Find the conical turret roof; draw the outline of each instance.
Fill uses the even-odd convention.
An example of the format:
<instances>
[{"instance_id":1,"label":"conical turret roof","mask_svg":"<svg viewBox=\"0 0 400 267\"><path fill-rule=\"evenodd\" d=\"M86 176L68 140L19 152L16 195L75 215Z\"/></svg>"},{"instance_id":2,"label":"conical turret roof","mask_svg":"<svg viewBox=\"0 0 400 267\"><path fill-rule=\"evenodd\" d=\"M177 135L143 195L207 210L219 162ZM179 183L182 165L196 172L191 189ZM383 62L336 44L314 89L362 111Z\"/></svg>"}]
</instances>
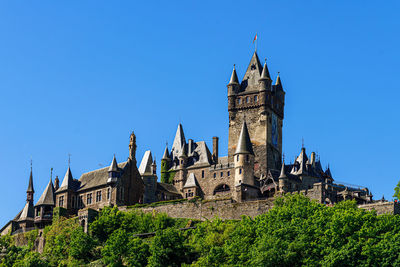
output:
<instances>
[{"instance_id":1,"label":"conical turret roof","mask_svg":"<svg viewBox=\"0 0 400 267\"><path fill-rule=\"evenodd\" d=\"M285 164L283 160L281 170L279 178L287 178L287 176L285 172Z\"/></svg>"},{"instance_id":2,"label":"conical turret roof","mask_svg":"<svg viewBox=\"0 0 400 267\"><path fill-rule=\"evenodd\" d=\"M239 82L235 67L235 64L234 66L230 80L229 85L234 84L239 84Z\"/></svg>"},{"instance_id":3,"label":"conical turret roof","mask_svg":"<svg viewBox=\"0 0 400 267\"><path fill-rule=\"evenodd\" d=\"M60 187L57 191L59 192L59 191L71 189L73 190L73 178L72 173L70 169L70 167L69 166L65 175L62 183Z\"/></svg>"},{"instance_id":4,"label":"conical turret roof","mask_svg":"<svg viewBox=\"0 0 400 267\"><path fill-rule=\"evenodd\" d=\"M108 170L108 172L118 172L118 166L115 155L114 154L112 162Z\"/></svg>"},{"instance_id":5,"label":"conical turret roof","mask_svg":"<svg viewBox=\"0 0 400 267\"><path fill-rule=\"evenodd\" d=\"M21 212L20 213L17 219L19 221L33 220L34 218L34 208L32 202L27 201L25 205Z\"/></svg>"},{"instance_id":6,"label":"conical turret roof","mask_svg":"<svg viewBox=\"0 0 400 267\"><path fill-rule=\"evenodd\" d=\"M162 159L162 160L166 159L170 159L168 148L168 146L166 146L165 149Z\"/></svg>"},{"instance_id":7,"label":"conical turret roof","mask_svg":"<svg viewBox=\"0 0 400 267\"><path fill-rule=\"evenodd\" d=\"M327 177L332 178L332 175L329 166L326 171L325 172L325 173Z\"/></svg>"},{"instance_id":8,"label":"conical turret roof","mask_svg":"<svg viewBox=\"0 0 400 267\"><path fill-rule=\"evenodd\" d=\"M271 80L269 72L267 65L267 64L265 61L261 75L260 80Z\"/></svg>"},{"instance_id":9,"label":"conical turret roof","mask_svg":"<svg viewBox=\"0 0 400 267\"><path fill-rule=\"evenodd\" d=\"M33 184L33 180L32 167L31 168L29 182L27 190L27 193L32 193L36 192L34 190Z\"/></svg>"},{"instance_id":10,"label":"conical turret roof","mask_svg":"<svg viewBox=\"0 0 400 267\"><path fill-rule=\"evenodd\" d=\"M35 206L46 205L55 206L55 194L53 184L51 178L50 180L44 191L38 201Z\"/></svg>"},{"instance_id":11,"label":"conical turret roof","mask_svg":"<svg viewBox=\"0 0 400 267\"><path fill-rule=\"evenodd\" d=\"M278 73L275 85L278 86L282 87L281 79L280 78L280 74Z\"/></svg>"},{"instance_id":12,"label":"conical turret roof","mask_svg":"<svg viewBox=\"0 0 400 267\"><path fill-rule=\"evenodd\" d=\"M235 153L236 154L250 154L254 155L254 154L248 131L246 122L244 120L242 127L240 135L238 141L237 147Z\"/></svg>"}]
</instances>

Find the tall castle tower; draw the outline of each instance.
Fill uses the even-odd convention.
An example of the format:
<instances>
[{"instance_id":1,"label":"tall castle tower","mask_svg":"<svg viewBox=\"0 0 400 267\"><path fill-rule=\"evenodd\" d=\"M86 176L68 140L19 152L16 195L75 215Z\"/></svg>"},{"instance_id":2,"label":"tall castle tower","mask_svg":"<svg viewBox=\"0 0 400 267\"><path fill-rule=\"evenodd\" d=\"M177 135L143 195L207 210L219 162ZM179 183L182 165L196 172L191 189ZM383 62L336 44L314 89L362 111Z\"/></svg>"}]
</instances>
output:
<instances>
[{"instance_id":1,"label":"tall castle tower","mask_svg":"<svg viewBox=\"0 0 400 267\"><path fill-rule=\"evenodd\" d=\"M268 169L275 169L279 170L281 166L282 150L282 130L284 114L284 106L285 96L279 75L274 86L272 82L266 62L263 67L255 51L241 83L239 83L235 67L234 67L228 87L229 134L228 152L229 160L232 163L243 122L247 123L249 135L250 135L255 157L254 162L254 175L259 178L262 174L265 176Z\"/></svg>"}]
</instances>

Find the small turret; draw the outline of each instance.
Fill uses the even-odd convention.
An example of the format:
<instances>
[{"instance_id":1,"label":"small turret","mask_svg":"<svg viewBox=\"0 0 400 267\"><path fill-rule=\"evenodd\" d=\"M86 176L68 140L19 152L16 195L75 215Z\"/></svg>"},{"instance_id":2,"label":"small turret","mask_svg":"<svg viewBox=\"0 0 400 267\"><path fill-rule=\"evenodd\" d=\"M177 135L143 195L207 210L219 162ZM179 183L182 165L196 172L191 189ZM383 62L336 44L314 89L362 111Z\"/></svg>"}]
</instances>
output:
<instances>
[{"instance_id":1,"label":"small turret","mask_svg":"<svg viewBox=\"0 0 400 267\"><path fill-rule=\"evenodd\" d=\"M243 122L241 132L239 137L237 146L236 150L234 154L235 179L235 186L242 184L254 185L254 153L250 139L248 131L246 122Z\"/></svg>"},{"instance_id":2,"label":"small turret","mask_svg":"<svg viewBox=\"0 0 400 267\"><path fill-rule=\"evenodd\" d=\"M161 182L166 183L168 183L169 178L168 171L170 169L171 159L169 155L168 147L167 144L163 155L163 156L161 160Z\"/></svg>"},{"instance_id":3,"label":"small turret","mask_svg":"<svg viewBox=\"0 0 400 267\"><path fill-rule=\"evenodd\" d=\"M270 76L266 61L265 60L265 64L264 64L260 79L259 78L260 87L259 91L265 91L270 90L272 81Z\"/></svg>"},{"instance_id":4,"label":"small turret","mask_svg":"<svg viewBox=\"0 0 400 267\"><path fill-rule=\"evenodd\" d=\"M228 86L227 84L228 90L228 96L231 95L236 94L238 92L239 88L239 82L235 67L235 65L234 65L230 80Z\"/></svg>"},{"instance_id":5,"label":"small turret","mask_svg":"<svg viewBox=\"0 0 400 267\"><path fill-rule=\"evenodd\" d=\"M114 154L112 162L108 170L108 178L107 182L110 183L116 182L119 176L119 170L115 155Z\"/></svg>"},{"instance_id":6,"label":"small turret","mask_svg":"<svg viewBox=\"0 0 400 267\"><path fill-rule=\"evenodd\" d=\"M287 184L288 178L285 171L285 164L283 160L282 165L280 175L278 179L279 179L279 191L283 193L288 191Z\"/></svg>"},{"instance_id":7,"label":"small turret","mask_svg":"<svg viewBox=\"0 0 400 267\"><path fill-rule=\"evenodd\" d=\"M33 202L33 201L34 192L33 181L32 164L31 162L31 167L29 180L28 187L26 193L27 191L27 201L29 202Z\"/></svg>"}]
</instances>

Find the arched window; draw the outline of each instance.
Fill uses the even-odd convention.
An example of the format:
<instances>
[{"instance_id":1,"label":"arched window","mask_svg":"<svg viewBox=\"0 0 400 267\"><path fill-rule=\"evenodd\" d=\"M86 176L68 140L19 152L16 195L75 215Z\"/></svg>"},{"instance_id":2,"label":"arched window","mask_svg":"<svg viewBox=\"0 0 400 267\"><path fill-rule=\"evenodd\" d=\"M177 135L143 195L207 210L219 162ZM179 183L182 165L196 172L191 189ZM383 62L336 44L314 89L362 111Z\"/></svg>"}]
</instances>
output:
<instances>
[{"instance_id":1,"label":"arched window","mask_svg":"<svg viewBox=\"0 0 400 267\"><path fill-rule=\"evenodd\" d=\"M214 190L214 194L213 192L214 195L218 193L226 192L230 191L230 190L229 186L225 184L220 184L222 185L218 185Z\"/></svg>"}]
</instances>

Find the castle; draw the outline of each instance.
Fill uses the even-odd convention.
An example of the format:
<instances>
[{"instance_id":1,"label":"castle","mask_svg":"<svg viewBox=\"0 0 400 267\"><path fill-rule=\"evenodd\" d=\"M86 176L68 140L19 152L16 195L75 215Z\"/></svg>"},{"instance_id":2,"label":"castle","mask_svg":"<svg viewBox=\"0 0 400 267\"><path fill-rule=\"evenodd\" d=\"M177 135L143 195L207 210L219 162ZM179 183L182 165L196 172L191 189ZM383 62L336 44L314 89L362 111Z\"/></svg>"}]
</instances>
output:
<instances>
[{"instance_id":1,"label":"castle","mask_svg":"<svg viewBox=\"0 0 400 267\"><path fill-rule=\"evenodd\" d=\"M153 159L151 151L146 151L138 168L136 158L136 136L132 133L130 137L128 160L119 164L114 156L109 167L82 174L79 179L74 179L69 166L60 186L58 176L53 182L51 178L37 203L33 203L34 190L32 168L29 178L26 203L23 209L1 229L1 234L23 232L35 228L41 229L52 221L54 207L64 207L67 216L78 216L82 226L87 225L92 210L98 210L106 206L128 206L137 203L148 203L178 199L189 199L197 197L204 199L230 199L234 202L242 202L253 200L267 199L279 194L298 192L326 204L334 204L342 200L355 199L358 204L372 203L372 195L368 188L335 183L329 168L323 169L320 160L313 151L308 157L305 147L301 147L300 153L294 162L289 164L282 161L282 131L284 115L285 93L279 73L273 84L266 62L263 67L255 51L240 83L234 66L227 88L229 124L228 156L219 157L219 137L213 137L212 154L205 141L186 140L182 125L179 125L171 148L166 147L161 161L160 182L157 176L156 163Z\"/></svg>"}]
</instances>

